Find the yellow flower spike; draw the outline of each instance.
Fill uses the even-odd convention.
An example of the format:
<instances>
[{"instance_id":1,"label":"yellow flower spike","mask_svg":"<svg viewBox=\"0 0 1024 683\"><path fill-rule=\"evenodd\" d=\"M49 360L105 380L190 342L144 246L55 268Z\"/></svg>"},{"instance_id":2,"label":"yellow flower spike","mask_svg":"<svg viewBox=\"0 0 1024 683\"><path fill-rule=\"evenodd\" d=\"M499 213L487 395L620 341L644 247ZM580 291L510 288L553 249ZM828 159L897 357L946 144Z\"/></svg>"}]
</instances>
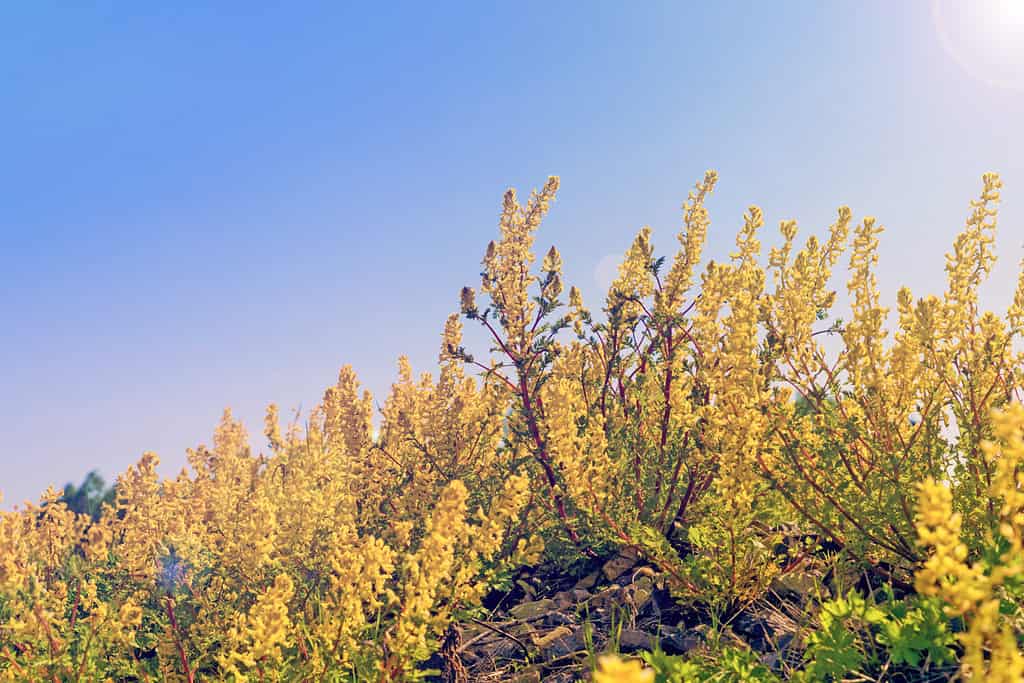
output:
<instances>
[{"instance_id":1,"label":"yellow flower spike","mask_svg":"<svg viewBox=\"0 0 1024 683\"><path fill-rule=\"evenodd\" d=\"M552 246L543 259L541 269L548 273L561 273L562 267L562 259L556 247Z\"/></svg>"},{"instance_id":2,"label":"yellow flower spike","mask_svg":"<svg viewBox=\"0 0 1024 683\"><path fill-rule=\"evenodd\" d=\"M918 530L920 542L934 551L915 576L915 585L922 594L938 596L944 601L951 616L963 616L968 629L958 637L964 646L963 673L971 680L1000 681L1019 681L1024 674L1024 656L1017 647L1016 638L1000 611L1001 595L999 587L1005 581L1022 573L1021 520L1019 512L1024 509L1024 498L1018 484L1018 471L1024 464L1024 406L1015 403L992 415L993 431L997 440L982 442L982 452L996 467L990 491L993 500L1001 500L999 531L1010 544L998 564L987 573L984 564L969 564L967 549L960 539L962 519L960 513L952 513L952 495L948 488L930 480L921 484L918 512Z\"/></svg>"},{"instance_id":3,"label":"yellow flower spike","mask_svg":"<svg viewBox=\"0 0 1024 683\"><path fill-rule=\"evenodd\" d=\"M500 222L501 241L489 245L483 262L482 289L500 308L501 321L512 349L519 353L524 353L529 343L528 327L531 323L536 306L529 293L529 289L538 279L529 272L535 257L531 251L534 235L557 192L560 180L555 176L551 176L540 193L534 191L525 207L518 203L515 191L510 189L505 194Z\"/></svg>"},{"instance_id":4,"label":"yellow flower spike","mask_svg":"<svg viewBox=\"0 0 1024 683\"><path fill-rule=\"evenodd\" d=\"M267 408L264 423L264 433L269 443L272 450L277 451L281 449L282 445L282 440L280 427L278 405L271 403Z\"/></svg>"},{"instance_id":5,"label":"yellow flower spike","mask_svg":"<svg viewBox=\"0 0 1024 683\"><path fill-rule=\"evenodd\" d=\"M700 261L710 221L704 202L713 191L718 178L714 171L707 171L702 181L696 184L683 207L683 229L677 236L680 246L665 281L664 291L659 298L659 310L664 313L676 313L684 302L685 294L692 284L694 270Z\"/></svg>"},{"instance_id":6,"label":"yellow flower spike","mask_svg":"<svg viewBox=\"0 0 1024 683\"><path fill-rule=\"evenodd\" d=\"M607 306L610 308L621 305L623 317L629 319L639 315L641 308L639 303L630 299L643 298L651 295L654 291L654 280L649 267L653 257L653 248L650 242L651 227L644 226L637 235L618 268L618 276L612 283L607 296Z\"/></svg>"},{"instance_id":7,"label":"yellow flower spike","mask_svg":"<svg viewBox=\"0 0 1024 683\"><path fill-rule=\"evenodd\" d=\"M443 364L456 360L455 354L461 346L462 340L462 324L457 314L450 314L446 320L442 337L441 350L439 356L439 362Z\"/></svg>"},{"instance_id":8,"label":"yellow flower spike","mask_svg":"<svg viewBox=\"0 0 1024 683\"><path fill-rule=\"evenodd\" d=\"M655 673L653 669L645 668L638 659L624 660L615 655L600 655L598 659L598 667L593 676L594 683L652 683L655 679Z\"/></svg>"}]
</instances>

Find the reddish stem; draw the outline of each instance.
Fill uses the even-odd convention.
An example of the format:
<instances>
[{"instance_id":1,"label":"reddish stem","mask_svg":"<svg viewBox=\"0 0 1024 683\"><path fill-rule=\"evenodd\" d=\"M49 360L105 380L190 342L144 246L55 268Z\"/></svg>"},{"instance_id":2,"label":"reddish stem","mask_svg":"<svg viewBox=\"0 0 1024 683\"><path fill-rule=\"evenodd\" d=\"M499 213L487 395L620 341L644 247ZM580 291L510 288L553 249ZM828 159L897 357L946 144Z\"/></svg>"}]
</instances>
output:
<instances>
[{"instance_id":1,"label":"reddish stem","mask_svg":"<svg viewBox=\"0 0 1024 683\"><path fill-rule=\"evenodd\" d=\"M187 679L188 683L195 683L194 674L191 669L181 640L179 628L174 610L173 599L168 597L165 602L165 608L173 631L175 644L184 673Z\"/></svg>"}]
</instances>

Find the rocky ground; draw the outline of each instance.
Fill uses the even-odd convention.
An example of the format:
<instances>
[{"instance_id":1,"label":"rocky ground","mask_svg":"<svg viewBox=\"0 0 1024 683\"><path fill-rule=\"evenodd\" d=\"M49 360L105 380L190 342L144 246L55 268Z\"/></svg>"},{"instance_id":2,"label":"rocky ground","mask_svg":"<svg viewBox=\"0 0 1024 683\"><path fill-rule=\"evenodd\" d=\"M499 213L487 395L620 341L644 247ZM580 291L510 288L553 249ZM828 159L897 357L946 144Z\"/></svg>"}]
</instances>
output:
<instances>
[{"instance_id":1,"label":"rocky ground","mask_svg":"<svg viewBox=\"0 0 1024 683\"><path fill-rule=\"evenodd\" d=\"M522 572L511 591L493 593L484 603L489 612L485 618L468 621L451 628L439 653L426 663L427 668L443 670L443 676L431 679L443 683L501 682L526 683L545 681L564 683L589 679L593 656L611 649L626 654L658 648L669 654L694 656L709 651L709 637L714 637L709 613L698 606L684 608L672 599L657 570L628 548L617 555L594 562L589 573L579 579L541 567ZM782 676L800 665L803 652L801 641L808 628L808 614L813 613L825 569L812 563L780 575L763 598L737 611L717 629L718 643L753 649L762 662ZM949 680L952 671L895 672L886 680L929 683Z\"/></svg>"}]
</instances>

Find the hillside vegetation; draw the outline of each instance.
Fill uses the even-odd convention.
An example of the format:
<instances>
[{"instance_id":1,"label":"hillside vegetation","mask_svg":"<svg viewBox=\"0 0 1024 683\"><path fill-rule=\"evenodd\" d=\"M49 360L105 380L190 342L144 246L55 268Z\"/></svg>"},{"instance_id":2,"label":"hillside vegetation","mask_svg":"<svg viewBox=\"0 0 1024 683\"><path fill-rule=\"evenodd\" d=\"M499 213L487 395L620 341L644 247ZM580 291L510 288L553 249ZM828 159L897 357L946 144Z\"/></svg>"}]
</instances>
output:
<instances>
[{"instance_id":1,"label":"hillside vegetation","mask_svg":"<svg viewBox=\"0 0 1024 683\"><path fill-rule=\"evenodd\" d=\"M486 247L478 287L462 289L461 311L444 322L437 371L417 377L405 358L374 430L372 401L348 366L303 421L283 425L271 404L257 455L242 425L226 412L209 445L188 452L190 470L161 481L151 452L117 479L115 501L93 515L72 512L56 490L29 508L0 514L0 681L341 681L594 679L601 682L724 681L1024 680L1024 356L1014 347L1024 333L1024 276L1006 313L982 312L977 291L991 268L1000 179L989 173L946 262L947 291L921 298L900 289L891 333L874 274L881 226L842 207L826 235L798 240L795 221L782 222L765 255L762 211L750 207L727 261L708 261L701 256L711 221L704 205L718 178L710 171L688 194L676 254L657 256L645 227L634 240L605 299L591 309L562 279L562 258L554 246L537 261L533 239L559 187L555 177L522 203L511 189L504 195L498 238ZM835 318L832 273L848 265L849 320ZM469 656L487 633L511 646L506 655ZM492 348L464 347L463 325L481 326ZM741 624L784 614L756 643ZM624 629L654 634L649 647L627 643ZM580 646L553 653L553 644L575 638ZM618 591L598 608L604 584ZM533 618L528 608L544 601L545 614ZM700 643L678 645L696 628Z\"/></svg>"}]
</instances>

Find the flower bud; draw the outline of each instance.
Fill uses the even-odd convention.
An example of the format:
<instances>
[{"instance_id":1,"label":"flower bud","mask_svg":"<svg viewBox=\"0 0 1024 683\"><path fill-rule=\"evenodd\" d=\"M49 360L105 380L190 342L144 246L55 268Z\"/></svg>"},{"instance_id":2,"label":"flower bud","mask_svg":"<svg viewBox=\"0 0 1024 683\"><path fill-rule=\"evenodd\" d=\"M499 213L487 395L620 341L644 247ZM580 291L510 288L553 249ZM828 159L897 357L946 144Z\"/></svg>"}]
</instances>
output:
<instances>
[{"instance_id":1,"label":"flower bud","mask_svg":"<svg viewBox=\"0 0 1024 683\"><path fill-rule=\"evenodd\" d=\"M463 287L461 294L461 310L463 314L468 315L476 314L477 309L475 299L475 293L473 289L469 287Z\"/></svg>"}]
</instances>

